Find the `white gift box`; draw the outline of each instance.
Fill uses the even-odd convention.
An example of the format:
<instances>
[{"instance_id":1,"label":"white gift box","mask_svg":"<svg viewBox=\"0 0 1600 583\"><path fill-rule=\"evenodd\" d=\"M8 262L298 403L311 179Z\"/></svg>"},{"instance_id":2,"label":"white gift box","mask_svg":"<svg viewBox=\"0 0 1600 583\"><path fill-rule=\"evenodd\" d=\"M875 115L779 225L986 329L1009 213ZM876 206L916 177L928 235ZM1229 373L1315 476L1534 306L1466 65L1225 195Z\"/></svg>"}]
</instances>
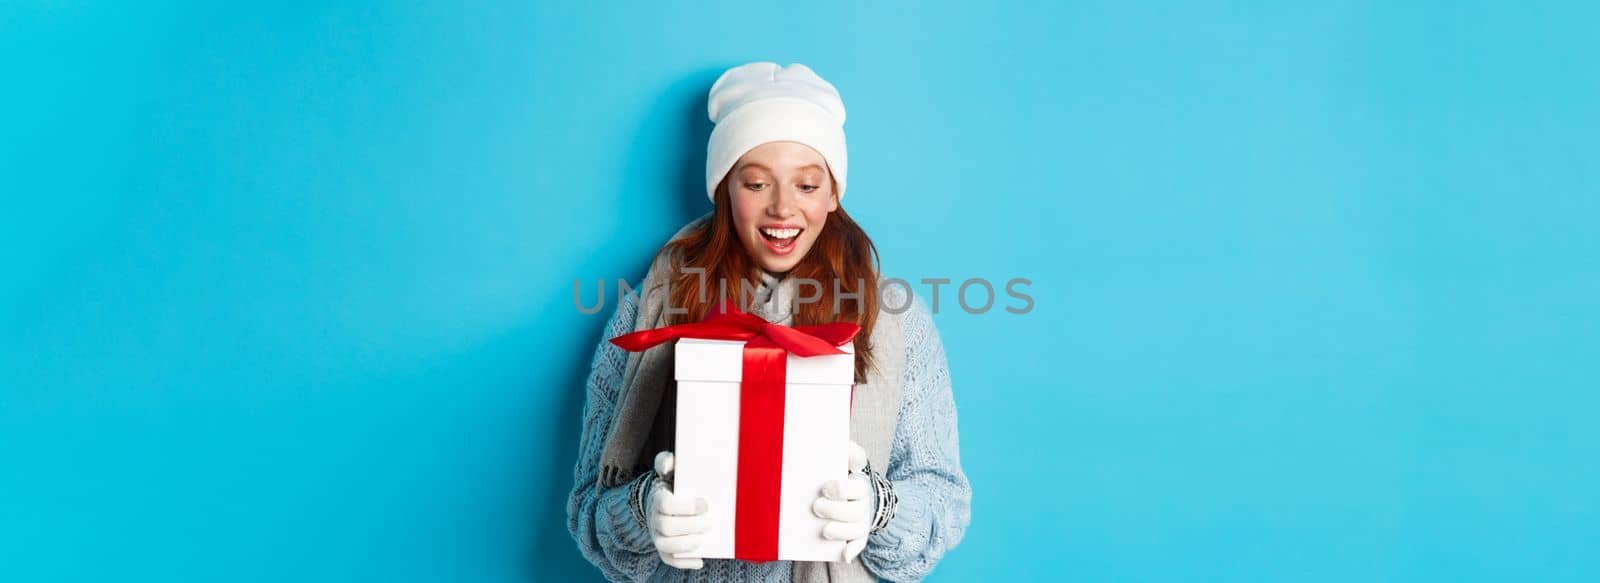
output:
<instances>
[{"instance_id":1,"label":"white gift box","mask_svg":"<svg viewBox=\"0 0 1600 583\"><path fill-rule=\"evenodd\" d=\"M825 540L821 534L826 521L814 515L811 507L827 481L845 479L848 469L849 418L854 374L853 344L847 342L839 348L847 354L806 357L787 354L783 408L781 484L778 513L778 560L838 562L842 556L844 542ZM674 492L704 498L708 503L710 527L699 548L678 557L735 558L736 508L738 498L741 407L740 400L744 342L687 338L676 341L675 370L677 385Z\"/></svg>"}]
</instances>

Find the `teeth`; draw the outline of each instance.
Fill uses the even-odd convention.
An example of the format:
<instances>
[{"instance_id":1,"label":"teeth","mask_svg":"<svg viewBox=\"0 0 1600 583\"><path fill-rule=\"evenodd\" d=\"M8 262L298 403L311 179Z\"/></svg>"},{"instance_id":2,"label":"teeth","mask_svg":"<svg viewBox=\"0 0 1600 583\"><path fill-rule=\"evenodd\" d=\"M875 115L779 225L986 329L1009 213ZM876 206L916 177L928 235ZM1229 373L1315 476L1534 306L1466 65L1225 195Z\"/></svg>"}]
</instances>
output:
<instances>
[{"instance_id":1,"label":"teeth","mask_svg":"<svg viewBox=\"0 0 1600 583\"><path fill-rule=\"evenodd\" d=\"M795 228L760 228L761 232L774 238L783 239L793 238L798 235L801 229Z\"/></svg>"}]
</instances>

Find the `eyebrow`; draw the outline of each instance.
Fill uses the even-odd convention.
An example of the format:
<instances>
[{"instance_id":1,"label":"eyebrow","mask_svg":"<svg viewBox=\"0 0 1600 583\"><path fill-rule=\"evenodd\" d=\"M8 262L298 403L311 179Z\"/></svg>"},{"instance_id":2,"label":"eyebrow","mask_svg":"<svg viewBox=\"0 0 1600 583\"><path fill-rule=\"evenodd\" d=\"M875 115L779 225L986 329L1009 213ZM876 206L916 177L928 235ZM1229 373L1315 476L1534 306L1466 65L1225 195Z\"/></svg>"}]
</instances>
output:
<instances>
[{"instance_id":1,"label":"eyebrow","mask_svg":"<svg viewBox=\"0 0 1600 583\"><path fill-rule=\"evenodd\" d=\"M747 162L739 168L742 170L749 168L757 168L771 172L771 168L758 162ZM823 166L815 163L811 163L796 169L800 171L815 169L816 170L824 170Z\"/></svg>"}]
</instances>

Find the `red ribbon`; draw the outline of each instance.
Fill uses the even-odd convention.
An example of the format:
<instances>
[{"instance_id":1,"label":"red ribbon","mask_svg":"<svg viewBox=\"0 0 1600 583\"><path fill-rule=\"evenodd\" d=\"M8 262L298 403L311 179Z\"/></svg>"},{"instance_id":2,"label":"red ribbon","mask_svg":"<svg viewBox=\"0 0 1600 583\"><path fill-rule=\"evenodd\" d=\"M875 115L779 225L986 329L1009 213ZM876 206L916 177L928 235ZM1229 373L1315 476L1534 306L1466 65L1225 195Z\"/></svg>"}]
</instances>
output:
<instances>
[{"instance_id":1,"label":"red ribbon","mask_svg":"<svg viewBox=\"0 0 1600 583\"><path fill-rule=\"evenodd\" d=\"M741 312L730 303L726 303L700 322L688 323L629 333L609 340L614 344L631 352L638 352L667 342L684 338L755 341L777 346L790 353L807 357L812 356L846 354L837 347L853 340L860 330L858 325L846 322L792 327L770 323L757 316Z\"/></svg>"},{"instance_id":2,"label":"red ribbon","mask_svg":"<svg viewBox=\"0 0 1600 583\"><path fill-rule=\"evenodd\" d=\"M730 304L726 303L703 321L635 332L611 339L611 343L634 353L680 338L691 338L746 341L742 355L734 558L758 562L776 560L778 556L779 513L781 487L787 354L792 353L803 357L844 354L838 347L853 340L860 330L859 326L847 322L791 327L770 323L756 316L740 312Z\"/></svg>"}]
</instances>

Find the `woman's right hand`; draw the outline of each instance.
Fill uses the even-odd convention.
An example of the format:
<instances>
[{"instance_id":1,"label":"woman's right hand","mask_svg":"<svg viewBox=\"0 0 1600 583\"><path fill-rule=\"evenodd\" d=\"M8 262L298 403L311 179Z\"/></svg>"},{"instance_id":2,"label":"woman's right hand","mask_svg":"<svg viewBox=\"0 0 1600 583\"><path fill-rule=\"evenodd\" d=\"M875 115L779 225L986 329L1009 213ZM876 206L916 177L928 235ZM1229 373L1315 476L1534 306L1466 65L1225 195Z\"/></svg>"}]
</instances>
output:
<instances>
[{"instance_id":1,"label":"woman's right hand","mask_svg":"<svg viewBox=\"0 0 1600 583\"><path fill-rule=\"evenodd\" d=\"M654 461L655 477L650 495L648 507L648 521L655 546L662 561L669 566L681 569L699 569L703 567L703 558L678 558L674 554L694 550L700 546L703 534L709 530L708 505L706 499L674 494L671 489L674 457L668 450L658 453Z\"/></svg>"}]
</instances>

